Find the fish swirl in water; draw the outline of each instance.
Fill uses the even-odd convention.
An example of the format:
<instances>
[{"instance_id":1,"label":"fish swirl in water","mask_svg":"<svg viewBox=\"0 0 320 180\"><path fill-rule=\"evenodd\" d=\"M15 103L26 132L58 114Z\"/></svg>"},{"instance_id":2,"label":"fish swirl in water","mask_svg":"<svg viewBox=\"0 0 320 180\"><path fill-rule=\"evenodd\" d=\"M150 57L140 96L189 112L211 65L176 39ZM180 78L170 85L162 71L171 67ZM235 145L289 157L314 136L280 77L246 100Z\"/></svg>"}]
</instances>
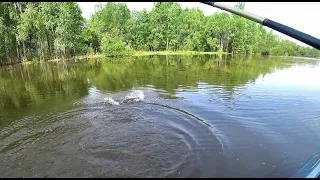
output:
<instances>
[{"instance_id":1,"label":"fish swirl in water","mask_svg":"<svg viewBox=\"0 0 320 180\"><path fill-rule=\"evenodd\" d=\"M21 147L14 151L8 150L2 153L2 161L1 165L12 169L9 174L4 171L0 172L6 177L14 176L29 177L104 177L219 177L220 169L223 165L223 152L222 145L216 137L212 129L195 117L191 115L175 109L143 102L122 103L117 106L107 106L102 102L83 101L71 110L63 112L50 116L41 117L43 123L37 124L44 129L52 128L50 133L41 134L36 136L37 140L30 143L19 143ZM36 158L38 163L29 166ZM23 136L18 139L24 140Z\"/></svg>"},{"instance_id":2,"label":"fish swirl in water","mask_svg":"<svg viewBox=\"0 0 320 180\"><path fill-rule=\"evenodd\" d=\"M135 90L131 92L127 95L125 97L121 102L121 104L125 103L138 102L143 100L144 98L144 93L140 90ZM111 97L105 97L104 99L104 103L106 103L112 105L120 105L120 102L119 102L115 100Z\"/></svg>"},{"instance_id":3,"label":"fish swirl in water","mask_svg":"<svg viewBox=\"0 0 320 180\"><path fill-rule=\"evenodd\" d=\"M223 154L222 146L210 128L199 121L188 115L168 108L145 103L130 105L112 106L99 111L99 115L95 119L95 124L100 124L84 135L79 144L83 150L87 152L87 161L103 169L103 174L112 177L183 177L202 176L206 177L218 175L218 171L213 170L219 168L218 162ZM112 118L106 118L105 114L112 114Z\"/></svg>"}]
</instances>

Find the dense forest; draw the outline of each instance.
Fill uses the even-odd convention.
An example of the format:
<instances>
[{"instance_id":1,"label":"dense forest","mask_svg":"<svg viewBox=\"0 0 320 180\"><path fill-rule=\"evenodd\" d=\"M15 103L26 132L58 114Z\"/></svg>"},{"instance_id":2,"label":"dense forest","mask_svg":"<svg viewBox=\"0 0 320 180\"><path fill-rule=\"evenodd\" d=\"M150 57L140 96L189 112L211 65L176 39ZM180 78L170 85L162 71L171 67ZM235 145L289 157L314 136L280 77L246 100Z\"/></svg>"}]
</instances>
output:
<instances>
[{"instance_id":1,"label":"dense forest","mask_svg":"<svg viewBox=\"0 0 320 180\"><path fill-rule=\"evenodd\" d=\"M257 53L277 55L320 57L320 51L313 48L300 46L290 40L283 40L257 23L245 19L228 13L215 13L206 17L201 10L196 8L184 9L177 2L164 2L154 8L149 12L145 10L131 12L125 3L108 2L104 7L100 4L95 7L95 11L89 20L84 19L79 5L74 2L0 2L0 63L16 62L36 60L47 60L55 58L63 58L77 55L103 53L108 56L126 55L136 51L198 51L213 52L220 51L234 53ZM245 3L237 3L236 8L245 9Z\"/></svg>"}]
</instances>

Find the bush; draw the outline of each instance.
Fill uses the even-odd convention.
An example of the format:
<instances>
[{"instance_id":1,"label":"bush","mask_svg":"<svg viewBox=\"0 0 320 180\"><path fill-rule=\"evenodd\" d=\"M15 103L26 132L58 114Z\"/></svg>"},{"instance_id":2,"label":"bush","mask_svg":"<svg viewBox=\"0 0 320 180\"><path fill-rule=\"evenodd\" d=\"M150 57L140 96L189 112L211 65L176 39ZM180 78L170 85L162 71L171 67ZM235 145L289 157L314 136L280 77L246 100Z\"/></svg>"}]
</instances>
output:
<instances>
[{"instance_id":1,"label":"bush","mask_svg":"<svg viewBox=\"0 0 320 180\"><path fill-rule=\"evenodd\" d=\"M130 47L125 44L125 42L124 42L117 37L113 37L108 34L104 35L101 41L101 45L102 53L106 56L114 57L119 56L127 56L132 54L133 52Z\"/></svg>"},{"instance_id":2,"label":"bush","mask_svg":"<svg viewBox=\"0 0 320 180\"><path fill-rule=\"evenodd\" d=\"M94 49L91 47L87 47L86 51L88 55L89 54L91 55L95 54Z\"/></svg>"}]
</instances>

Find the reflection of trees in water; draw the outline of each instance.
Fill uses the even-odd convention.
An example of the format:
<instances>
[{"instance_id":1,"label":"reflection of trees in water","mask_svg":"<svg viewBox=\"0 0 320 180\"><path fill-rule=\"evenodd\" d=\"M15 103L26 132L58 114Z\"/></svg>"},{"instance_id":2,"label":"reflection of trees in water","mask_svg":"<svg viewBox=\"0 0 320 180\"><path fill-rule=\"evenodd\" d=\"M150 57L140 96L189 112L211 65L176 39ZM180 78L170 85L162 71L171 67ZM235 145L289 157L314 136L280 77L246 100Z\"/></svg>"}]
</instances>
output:
<instances>
[{"instance_id":1,"label":"reflection of trees in water","mask_svg":"<svg viewBox=\"0 0 320 180\"><path fill-rule=\"evenodd\" d=\"M306 63L306 60L296 60L281 58L269 58L244 56L235 58L231 58L226 56L206 55L199 56L165 56L143 57L133 57L120 59L106 60L93 60L83 61L76 63L40 63L26 66L22 65L17 65L0 69L0 106L1 111L7 109L15 109L17 110L25 108L31 103L40 105L44 108L49 108L61 102L56 99L63 101L67 99L78 98L87 95L90 83L100 90L115 92L129 89L141 86L152 85L156 88L166 90L169 94L174 95L178 87L186 88L197 87L199 81L220 87L227 93L232 94L235 88L240 87L262 75L270 73L277 69L282 69L290 67L294 64L299 63ZM319 61L312 61L315 65Z\"/></svg>"},{"instance_id":2,"label":"reflection of trees in water","mask_svg":"<svg viewBox=\"0 0 320 180\"><path fill-rule=\"evenodd\" d=\"M129 61L126 59L120 59L112 61L101 61L101 70L95 73L89 72L88 76L94 85L99 89L113 92L117 91L130 89L137 86L154 85L156 88L163 89L171 93L175 93L175 88L176 90L180 84L183 88L192 87L197 87L199 81L214 85L220 86L227 91L231 92L236 87L245 85L249 81L253 81L260 75L264 75L272 72L277 69L287 68L295 64L290 60L285 60L277 58L271 58L239 57L236 59L213 57L215 56L182 56L170 56L167 60L166 56L135 58Z\"/></svg>"},{"instance_id":3,"label":"reflection of trees in water","mask_svg":"<svg viewBox=\"0 0 320 180\"><path fill-rule=\"evenodd\" d=\"M76 68L65 65L55 65L47 63L38 63L40 64L26 65L19 64L12 66L7 66L0 70L0 112L2 112L5 118L5 113L9 113L6 117L10 116L13 118L23 116L23 114L27 112L26 108L32 108L32 113L37 113L46 109L50 110L61 105L66 99L73 100L77 97L81 97L86 95L90 86L87 81L86 76L80 68ZM5 123L6 119L1 120L0 116L0 126Z\"/></svg>"}]
</instances>

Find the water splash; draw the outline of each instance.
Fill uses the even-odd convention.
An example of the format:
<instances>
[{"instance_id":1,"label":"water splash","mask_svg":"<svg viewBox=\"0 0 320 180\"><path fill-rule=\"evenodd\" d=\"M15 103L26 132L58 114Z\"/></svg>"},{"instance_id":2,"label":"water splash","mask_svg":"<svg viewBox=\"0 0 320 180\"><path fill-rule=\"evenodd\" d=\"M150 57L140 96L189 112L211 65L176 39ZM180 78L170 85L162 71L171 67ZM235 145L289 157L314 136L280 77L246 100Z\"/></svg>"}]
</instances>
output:
<instances>
[{"instance_id":1,"label":"water splash","mask_svg":"<svg viewBox=\"0 0 320 180\"><path fill-rule=\"evenodd\" d=\"M114 98L109 97L105 97L104 99L104 103L107 103L113 105L119 105L121 104L113 99Z\"/></svg>"},{"instance_id":2,"label":"water splash","mask_svg":"<svg viewBox=\"0 0 320 180\"><path fill-rule=\"evenodd\" d=\"M121 102L123 103L134 102L138 102L143 100L144 99L144 95L143 91L139 90L135 90L131 92L126 96L125 95L125 99Z\"/></svg>"},{"instance_id":3,"label":"water splash","mask_svg":"<svg viewBox=\"0 0 320 180\"><path fill-rule=\"evenodd\" d=\"M144 95L143 91L139 90L135 90L131 92L125 96L124 100L123 100L120 102L119 102L115 100L113 99L115 98L109 97L105 97L104 99L104 103L107 103L113 105L117 105L117 106L121 104L134 102L138 102L143 100L145 95Z\"/></svg>"}]
</instances>

